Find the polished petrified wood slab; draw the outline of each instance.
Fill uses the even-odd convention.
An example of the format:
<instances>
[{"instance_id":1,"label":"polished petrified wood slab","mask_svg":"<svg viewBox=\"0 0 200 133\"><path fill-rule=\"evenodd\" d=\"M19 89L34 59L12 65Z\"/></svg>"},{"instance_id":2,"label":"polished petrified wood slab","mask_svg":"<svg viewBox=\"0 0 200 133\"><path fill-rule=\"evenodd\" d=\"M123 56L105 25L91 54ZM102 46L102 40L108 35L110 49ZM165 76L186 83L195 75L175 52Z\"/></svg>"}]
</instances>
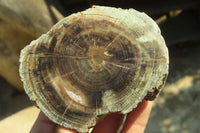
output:
<instances>
[{"instance_id":1,"label":"polished petrified wood slab","mask_svg":"<svg viewBox=\"0 0 200 133\"><path fill-rule=\"evenodd\" d=\"M65 127L79 131L84 132L95 125L98 117L111 112L120 112L124 114L128 113L136 107L138 103L144 99L149 100L153 100L157 95L164 84L168 73L168 51L159 29L155 22L145 14L132 9L126 10L108 7L95 6L85 11L67 17L58 23L47 33L43 35L22 50L20 58L20 72L24 87L31 100L36 102L40 109L53 121Z\"/></svg>"}]
</instances>

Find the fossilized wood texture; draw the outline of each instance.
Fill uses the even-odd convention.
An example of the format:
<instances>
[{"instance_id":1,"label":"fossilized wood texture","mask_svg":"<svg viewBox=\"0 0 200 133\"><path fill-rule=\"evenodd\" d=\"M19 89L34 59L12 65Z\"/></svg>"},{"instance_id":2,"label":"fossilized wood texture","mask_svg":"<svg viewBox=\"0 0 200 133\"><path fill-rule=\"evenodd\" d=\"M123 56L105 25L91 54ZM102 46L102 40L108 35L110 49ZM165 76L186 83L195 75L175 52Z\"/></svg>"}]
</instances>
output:
<instances>
[{"instance_id":1,"label":"fossilized wood texture","mask_svg":"<svg viewBox=\"0 0 200 133\"><path fill-rule=\"evenodd\" d=\"M48 1L42 0L36 2L33 0L17 0L19 1L11 0L0 0L0 61L0 76L2 76L10 83L18 89L23 90L22 82L20 80L18 71L19 69L19 57L20 51L24 46L28 44L33 40L40 36L41 34L46 32L54 25L56 20L63 18L61 14L53 7L48 7ZM50 9L51 11L52 14L50 14ZM53 14L54 16L51 15Z\"/></svg>"},{"instance_id":2,"label":"fossilized wood texture","mask_svg":"<svg viewBox=\"0 0 200 133\"><path fill-rule=\"evenodd\" d=\"M74 129L84 133L91 127L95 125L97 117L110 112L119 112L126 114L136 107L143 99L152 100L156 97L164 84L168 73L168 51L159 29L155 22L145 14L132 9L126 10L108 7L94 6L94 7L82 12L70 16L62 20L53 27L48 33L43 35L22 50L20 61L21 62L20 69L21 76L25 89L31 100L35 102L48 117L55 122L67 128Z\"/></svg>"}]
</instances>

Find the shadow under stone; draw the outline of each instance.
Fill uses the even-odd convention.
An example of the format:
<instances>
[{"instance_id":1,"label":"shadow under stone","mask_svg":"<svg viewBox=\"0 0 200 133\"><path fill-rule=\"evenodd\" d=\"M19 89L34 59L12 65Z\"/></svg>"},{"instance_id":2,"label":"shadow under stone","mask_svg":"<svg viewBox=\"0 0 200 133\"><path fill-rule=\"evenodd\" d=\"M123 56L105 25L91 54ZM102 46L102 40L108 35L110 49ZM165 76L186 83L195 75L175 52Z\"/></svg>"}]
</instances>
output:
<instances>
[{"instance_id":1,"label":"shadow under stone","mask_svg":"<svg viewBox=\"0 0 200 133\"><path fill-rule=\"evenodd\" d=\"M4 79L1 76L0 79L0 120L1 120L21 110L32 105L33 105L26 94L23 92L19 92Z\"/></svg>"}]
</instances>

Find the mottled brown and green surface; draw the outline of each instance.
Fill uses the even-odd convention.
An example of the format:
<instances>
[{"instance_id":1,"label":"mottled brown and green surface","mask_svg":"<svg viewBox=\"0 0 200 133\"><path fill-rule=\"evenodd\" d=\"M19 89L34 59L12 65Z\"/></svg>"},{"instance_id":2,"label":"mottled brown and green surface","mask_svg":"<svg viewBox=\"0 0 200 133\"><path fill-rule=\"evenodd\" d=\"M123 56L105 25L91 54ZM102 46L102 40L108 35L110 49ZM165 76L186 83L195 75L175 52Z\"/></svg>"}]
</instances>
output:
<instances>
[{"instance_id":1,"label":"mottled brown and green surface","mask_svg":"<svg viewBox=\"0 0 200 133\"><path fill-rule=\"evenodd\" d=\"M96 118L101 115L111 112L118 112L127 113L137 106L138 103L144 99L153 100L158 94L165 82L168 72L168 52L165 43L155 22L144 13L140 13L132 9L128 10L117 9L115 8L97 6L80 13L74 14L62 20L51 29L48 33L43 35L22 50L20 58L20 72L24 87L31 100L36 102L37 106L52 120L57 123L68 128L77 130L81 132L85 132L96 123Z\"/></svg>"}]
</instances>

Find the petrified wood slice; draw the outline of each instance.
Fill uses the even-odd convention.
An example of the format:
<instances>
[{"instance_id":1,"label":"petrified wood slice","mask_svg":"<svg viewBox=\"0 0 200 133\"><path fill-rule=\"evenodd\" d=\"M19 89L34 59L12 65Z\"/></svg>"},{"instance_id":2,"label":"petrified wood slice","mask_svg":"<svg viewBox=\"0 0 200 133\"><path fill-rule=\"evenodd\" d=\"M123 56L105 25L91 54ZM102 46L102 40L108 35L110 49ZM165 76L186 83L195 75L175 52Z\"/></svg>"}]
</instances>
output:
<instances>
[{"instance_id":1,"label":"petrified wood slice","mask_svg":"<svg viewBox=\"0 0 200 133\"><path fill-rule=\"evenodd\" d=\"M24 87L31 100L36 102L40 109L53 121L67 128L74 129L80 132L86 132L89 128L94 126L98 117L111 112L120 112L124 114L128 113L136 107L138 103L145 99L153 100L156 96L164 84L168 73L168 51L159 29L155 22L145 14L131 9L125 10L108 7L94 6L87 10L70 16L62 20L58 23L47 33L43 35L22 50L20 58L20 72Z\"/></svg>"}]
</instances>

